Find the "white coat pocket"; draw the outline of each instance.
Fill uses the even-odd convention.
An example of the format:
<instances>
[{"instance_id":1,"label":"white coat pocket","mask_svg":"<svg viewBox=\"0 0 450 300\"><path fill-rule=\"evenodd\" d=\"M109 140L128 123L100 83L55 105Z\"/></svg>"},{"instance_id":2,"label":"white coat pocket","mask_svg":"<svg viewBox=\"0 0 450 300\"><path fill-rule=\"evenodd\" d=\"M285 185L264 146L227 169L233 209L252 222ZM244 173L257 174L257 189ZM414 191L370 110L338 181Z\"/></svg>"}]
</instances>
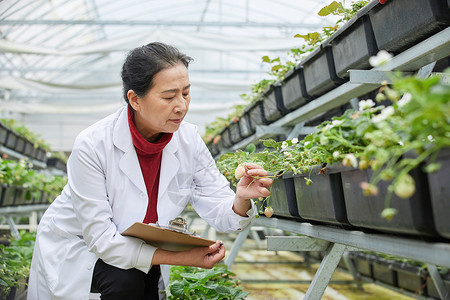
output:
<instances>
[{"instance_id":1,"label":"white coat pocket","mask_svg":"<svg viewBox=\"0 0 450 300\"><path fill-rule=\"evenodd\" d=\"M36 254L40 256L39 262L42 264L39 269L43 270L44 276L51 291L54 292L60 282L59 281L63 279L60 273L69 251L75 240L79 238L66 232L61 229L51 220L48 226L41 229L42 233L39 237L39 245L35 250Z\"/></svg>"}]
</instances>

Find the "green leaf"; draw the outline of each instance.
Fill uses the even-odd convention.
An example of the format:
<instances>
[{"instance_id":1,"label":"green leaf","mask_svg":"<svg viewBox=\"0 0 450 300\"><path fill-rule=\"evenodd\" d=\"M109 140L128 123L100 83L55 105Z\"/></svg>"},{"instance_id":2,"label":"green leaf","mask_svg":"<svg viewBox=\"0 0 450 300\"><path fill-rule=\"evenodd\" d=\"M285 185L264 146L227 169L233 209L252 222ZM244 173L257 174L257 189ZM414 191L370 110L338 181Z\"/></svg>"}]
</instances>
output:
<instances>
[{"instance_id":1,"label":"green leaf","mask_svg":"<svg viewBox=\"0 0 450 300\"><path fill-rule=\"evenodd\" d=\"M0 286L6 286L7 288L8 285L4 280L0 278Z\"/></svg>"},{"instance_id":2,"label":"green leaf","mask_svg":"<svg viewBox=\"0 0 450 300\"><path fill-rule=\"evenodd\" d=\"M268 140L262 140L265 147L277 149L277 142L275 140L271 139L266 139Z\"/></svg>"},{"instance_id":3,"label":"green leaf","mask_svg":"<svg viewBox=\"0 0 450 300\"><path fill-rule=\"evenodd\" d=\"M246 149L250 154L255 152L256 148L256 146L252 143L248 145L247 145Z\"/></svg>"},{"instance_id":4,"label":"green leaf","mask_svg":"<svg viewBox=\"0 0 450 300\"><path fill-rule=\"evenodd\" d=\"M333 13L337 13L341 5L341 4L335 1L332 2L332 3L327 6L323 7L318 13L319 16L326 16Z\"/></svg>"},{"instance_id":5,"label":"green leaf","mask_svg":"<svg viewBox=\"0 0 450 300\"><path fill-rule=\"evenodd\" d=\"M232 295L232 292L231 292L230 288L229 288L225 286L218 286L215 290L218 294L225 295Z\"/></svg>"},{"instance_id":6,"label":"green leaf","mask_svg":"<svg viewBox=\"0 0 450 300\"><path fill-rule=\"evenodd\" d=\"M263 56L262 59L263 63L264 62L270 63L270 58L267 56Z\"/></svg>"},{"instance_id":7,"label":"green leaf","mask_svg":"<svg viewBox=\"0 0 450 300\"><path fill-rule=\"evenodd\" d=\"M302 140L305 142L309 142L313 141L314 137L313 134L311 134L307 136Z\"/></svg>"},{"instance_id":8,"label":"green leaf","mask_svg":"<svg viewBox=\"0 0 450 300\"><path fill-rule=\"evenodd\" d=\"M184 289L185 285L183 283L179 282L175 282L170 285L170 290L171 294L177 297L182 297L184 293Z\"/></svg>"},{"instance_id":9,"label":"green leaf","mask_svg":"<svg viewBox=\"0 0 450 300\"><path fill-rule=\"evenodd\" d=\"M234 299L243 299L249 295L251 293L240 290L238 290L234 295Z\"/></svg>"}]
</instances>

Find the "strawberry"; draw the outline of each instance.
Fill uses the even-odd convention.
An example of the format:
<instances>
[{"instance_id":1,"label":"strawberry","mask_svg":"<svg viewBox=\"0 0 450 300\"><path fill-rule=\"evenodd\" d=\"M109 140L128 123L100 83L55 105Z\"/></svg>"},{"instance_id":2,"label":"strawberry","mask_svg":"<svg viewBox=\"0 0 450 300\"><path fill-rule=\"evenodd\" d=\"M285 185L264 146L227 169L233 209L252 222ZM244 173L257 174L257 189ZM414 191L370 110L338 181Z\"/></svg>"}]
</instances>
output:
<instances>
[{"instance_id":1,"label":"strawberry","mask_svg":"<svg viewBox=\"0 0 450 300\"><path fill-rule=\"evenodd\" d=\"M274 211L273 208L272 208L269 206L265 208L264 212L265 216L269 218L273 215Z\"/></svg>"},{"instance_id":2,"label":"strawberry","mask_svg":"<svg viewBox=\"0 0 450 300\"><path fill-rule=\"evenodd\" d=\"M415 190L415 183L413 178L408 174L407 174L398 179L398 181L394 187L394 192L398 197L403 198L409 198L414 194Z\"/></svg>"},{"instance_id":3,"label":"strawberry","mask_svg":"<svg viewBox=\"0 0 450 300\"><path fill-rule=\"evenodd\" d=\"M235 170L235 178L238 180L242 178L245 174L245 168L242 166L238 166Z\"/></svg>"}]
</instances>

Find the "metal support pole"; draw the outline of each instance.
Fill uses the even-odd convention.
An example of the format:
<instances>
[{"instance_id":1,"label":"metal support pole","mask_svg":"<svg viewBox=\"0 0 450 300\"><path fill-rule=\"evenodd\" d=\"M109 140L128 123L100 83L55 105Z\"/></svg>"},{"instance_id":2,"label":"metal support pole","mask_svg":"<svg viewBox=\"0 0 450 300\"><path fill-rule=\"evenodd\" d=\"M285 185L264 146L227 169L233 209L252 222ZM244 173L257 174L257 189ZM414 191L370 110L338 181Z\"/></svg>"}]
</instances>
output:
<instances>
[{"instance_id":1,"label":"metal support pole","mask_svg":"<svg viewBox=\"0 0 450 300\"><path fill-rule=\"evenodd\" d=\"M344 262L348 269L351 273L353 277L355 282L356 282L357 286L358 289L363 290L363 287L361 281L361 277L357 271L357 268L354 263L350 258L349 256L349 252L346 251L343 255L342 259L343 257Z\"/></svg>"},{"instance_id":2,"label":"metal support pole","mask_svg":"<svg viewBox=\"0 0 450 300\"><path fill-rule=\"evenodd\" d=\"M322 261L312 281L304 298L306 300L310 300L321 299L329 282L346 248L345 245L333 243L330 247Z\"/></svg>"},{"instance_id":3,"label":"metal support pole","mask_svg":"<svg viewBox=\"0 0 450 300\"><path fill-rule=\"evenodd\" d=\"M201 238L207 238L209 233L209 231L211 227L208 223L205 227L205 228L201 235Z\"/></svg>"},{"instance_id":4,"label":"metal support pole","mask_svg":"<svg viewBox=\"0 0 450 300\"><path fill-rule=\"evenodd\" d=\"M29 218L29 230L33 232L37 231L38 223L38 215L36 211L32 211Z\"/></svg>"},{"instance_id":5,"label":"metal support pole","mask_svg":"<svg viewBox=\"0 0 450 300\"><path fill-rule=\"evenodd\" d=\"M450 298L450 292L445 285L435 264L427 264L427 268L431 278L436 288L441 299L445 300L449 300Z\"/></svg>"},{"instance_id":6,"label":"metal support pole","mask_svg":"<svg viewBox=\"0 0 450 300\"><path fill-rule=\"evenodd\" d=\"M228 256L225 260L225 264L231 271L231 267L237 255L248 235L251 229L251 225L249 225L243 230L239 233L232 247Z\"/></svg>"},{"instance_id":7,"label":"metal support pole","mask_svg":"<svg viewBox=\"0 0 450 300\"><path fill-rule=\"evenodd\" d=\"M9 224L11 233L14 238L18 240L20 239L20 234L17 228L16 227L15 223L12 217L10 216L6 216L8 223Z\"/></svg>"}]
</instances>

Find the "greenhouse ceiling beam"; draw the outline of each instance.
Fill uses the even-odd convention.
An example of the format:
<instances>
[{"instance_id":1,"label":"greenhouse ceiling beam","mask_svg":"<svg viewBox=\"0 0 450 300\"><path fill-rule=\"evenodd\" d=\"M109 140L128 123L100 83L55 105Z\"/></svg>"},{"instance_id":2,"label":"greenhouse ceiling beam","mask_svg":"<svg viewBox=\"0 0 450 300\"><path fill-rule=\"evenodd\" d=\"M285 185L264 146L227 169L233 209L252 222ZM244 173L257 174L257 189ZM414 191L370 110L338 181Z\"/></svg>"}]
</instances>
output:
<instances>
[{"instance_id":1,"label":"greenhouse ceiling beam","mask_svg":"<svg viewBox=\"0 0 450 300\"><path fill-rule=\"evenodd\" d=\"M120 65L116 68L99 68L91 67L93 68L69 67L71 66L60 68L40 68L32 67L18 68L6 67L0 66L1 68L0 72L2 71L11 72L20 70L22 72L54 72L65 73L76 72L95 73L116 72L120 72ZM260 74L263 72L259 69L253 70L225 69L189 69L189 73L241 73L246 74L251 73Z\"/></svg>"},{"instance_id":2,"label":"greenhouse ceiling beam","mask_svg":"<svg viewBox=\"0 0 450 300\"><path fill-rule=\"evenodd\" d=\"M1 20L1 26L34 25L65 25L104 26L108 25L119 26L149 26L186 27L199 27L197 26L206 27L267 27L290 28L300 28L315 29L320 28L321 24L290 23L262 22L209 22L187 21L160 21L138 20L133 21L129 20L124 21L118 20L39 20L24 20L10 19L8 20Z\"/></svg>"}]
</instances>

